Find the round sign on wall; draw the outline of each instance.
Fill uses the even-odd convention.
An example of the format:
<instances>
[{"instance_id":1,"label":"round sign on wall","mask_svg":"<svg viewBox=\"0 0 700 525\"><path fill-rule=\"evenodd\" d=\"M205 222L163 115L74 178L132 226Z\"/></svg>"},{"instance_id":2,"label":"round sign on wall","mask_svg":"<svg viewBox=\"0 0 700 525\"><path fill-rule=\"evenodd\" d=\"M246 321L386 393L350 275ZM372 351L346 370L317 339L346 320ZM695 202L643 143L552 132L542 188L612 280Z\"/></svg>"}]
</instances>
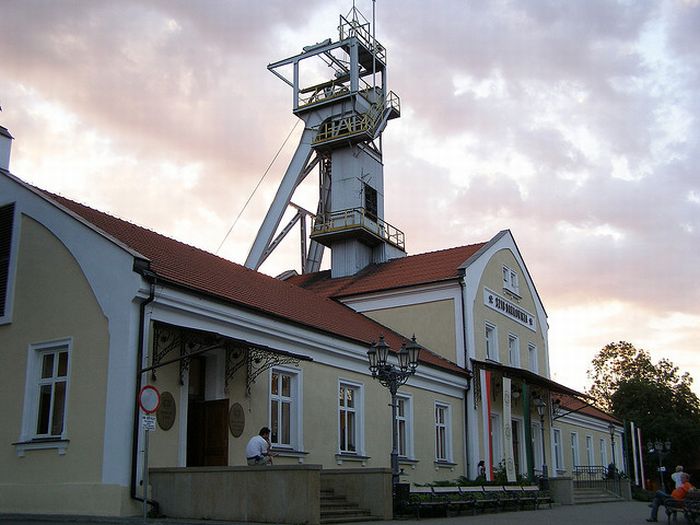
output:
<instances>
[{"instance_id":1,"label":"round sign on wall","mask_svg":"<svg viewBox=\"0 0 700 525\"><path fill-rule=\"evenodd\" d=\"M244 430L245 426L245 413L243 407L238 403L234 403L231 407L229 414L229 428L232 435L237 438L241 436Z\"/></svg>"},{"instance_id":2,"label":"round sign on wall","mask_svg":"<svg viewBox=\"0 0 700 525\"><path fill-rule=\"evenodd\" d=\"M156 413L157 421L158 424L161 429L166 431L173 427L176 417L176 403L173 396L170 392L164 392L161 396L160 405Z\"/></svg>"},{"instance_id":3,"label":"round sign on wall","mask_svg":"<svg viewBox=\"0 0 700 525\"><path fill-rule=\"evenodd\" d=\"M160 394L156 387L150 385L146 385L141 388L138 401L139 407L147 414L151 414L157 411L160 403Z\"/></svg>"}]
</instances>

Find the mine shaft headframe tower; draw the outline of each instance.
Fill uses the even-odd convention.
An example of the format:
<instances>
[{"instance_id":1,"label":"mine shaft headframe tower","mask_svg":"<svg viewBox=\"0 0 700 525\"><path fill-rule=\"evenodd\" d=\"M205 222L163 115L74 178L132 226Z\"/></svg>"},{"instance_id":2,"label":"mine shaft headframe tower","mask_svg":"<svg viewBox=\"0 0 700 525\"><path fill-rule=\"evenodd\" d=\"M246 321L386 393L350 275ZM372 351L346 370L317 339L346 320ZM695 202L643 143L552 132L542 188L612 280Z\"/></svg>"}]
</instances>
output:
<instances>
[{"instance_id":1,"label":"mine shaft headframe tower","mask_svg":"<svg viewBox=\"0 0 700 525\"><path fill-rule=\"evenodd\" d=\"M400 102L397 95L387 90L386 49L374 38L370 24L353 5L349 15L340 17L338 42L328 40L304 47L302 53L268 65L268 69L293 89L293 113L305 122L304 132L246 260L246 267L257 269L298 221L302 224L302 273L319 271L325 245L332 250L332 276L352 275L372 262L381 262L405 255L403 233L384 221L384 191L381 136L389 120L400 116ZM301 182L318 166L319 176L319 200L315 216L292 203L293 194ZM291 222L275 237L283 216L290 205L297 210ZM305 227L307 214L313 218L313 225L307 250Z\"/></svg>"}]
</instances>

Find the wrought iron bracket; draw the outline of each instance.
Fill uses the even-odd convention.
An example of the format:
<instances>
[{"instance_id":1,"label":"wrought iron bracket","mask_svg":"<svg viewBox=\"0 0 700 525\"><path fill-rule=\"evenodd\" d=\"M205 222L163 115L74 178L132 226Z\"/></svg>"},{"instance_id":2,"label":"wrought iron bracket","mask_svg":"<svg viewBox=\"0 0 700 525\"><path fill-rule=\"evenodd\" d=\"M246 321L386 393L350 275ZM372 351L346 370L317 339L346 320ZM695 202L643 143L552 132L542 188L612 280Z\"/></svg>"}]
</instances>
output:
<instances>
[{"instance_id":1,"label":"wrought iron bracket","mask_svg":"<svg viewBox=\"0 0 700 525\"><path fill-rule=\"evenodd\" d=\"M192 358L212 350L225 350L225 388L228 392L229 385L236 372L245 367L246 373L246 396L250 396L252 386L261 374L276 366L289 365L298 366L300 361L308 358L270 349L239 340L213 333L167 325L163 323L154 323L153 349L151 366L143 371L150 370L153 380L157 380L155 369L178 361L180 385L184 385L184 378L189 369ZM177 357L169 357L175 350L179 350Z\"/></svg>"}]
</instances>

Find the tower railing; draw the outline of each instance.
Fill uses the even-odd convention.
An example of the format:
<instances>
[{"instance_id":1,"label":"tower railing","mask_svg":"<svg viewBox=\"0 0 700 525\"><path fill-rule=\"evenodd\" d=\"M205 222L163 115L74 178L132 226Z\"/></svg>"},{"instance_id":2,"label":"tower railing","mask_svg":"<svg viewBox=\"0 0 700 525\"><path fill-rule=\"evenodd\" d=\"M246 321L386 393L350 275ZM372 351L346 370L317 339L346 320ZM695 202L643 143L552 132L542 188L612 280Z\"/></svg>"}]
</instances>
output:
<instances>
[{"instance_id":1,"label":"tower railing","mask_svg":"<svg viewBox=\"0 0 700 525\"><path fill-rule=\"evenodd\" d=\"M322 124L313 140L314 145L362 134L366 134L368 139L372 139L377 126L381 121L385 110L395 111L400 115L400 99L394 92L390 92L388 96L376 103L371 105L368 111L364 113L350 113L343 116L332 118Z\"/></svg>"},{"instance_id":2,"label":"tower railing","mask_svg":"<svg viewBox=\"0 0 700 525\"><path fill-rule=\"evenodd\" d=\"M377 59L385 63L386 61L386 49L371 35L369 22L362 23L356 20L349 20L340 14L339 35L341 40L352 37L356 37L369 51L374 53Z\"/></svg>"},{"instance_id":3,"label":"tower railing","mask_svg":"<svg viewBox=\"0 0 700 525\"><path fill-rule=\"evenodd\" d=\"M312 236L321 234L334 233L360 228L364 229L381 239L386 241L403 250L405 249L405 236L403 232L390 224L372 214L369 214L365 208L352 208L328 213L323 217L317 217L314 224Z\"/></svg>"},{"instance_id":4,"label":"tower railing","mask_svg":"<svg viewBox=\"0 0 700 525\"><path fill-rule=\"evenodd\" d=\"M350 93L349 84L347 81L329 81L305 89L299 92L298 101L299 108L327 101ZM371 92L373 88L364 79L359 79L360 88L359 93L363 95L369 102L370 100L366 95ZM376 88L380 94L382 89Z\"/></svg>"}]
</instances>

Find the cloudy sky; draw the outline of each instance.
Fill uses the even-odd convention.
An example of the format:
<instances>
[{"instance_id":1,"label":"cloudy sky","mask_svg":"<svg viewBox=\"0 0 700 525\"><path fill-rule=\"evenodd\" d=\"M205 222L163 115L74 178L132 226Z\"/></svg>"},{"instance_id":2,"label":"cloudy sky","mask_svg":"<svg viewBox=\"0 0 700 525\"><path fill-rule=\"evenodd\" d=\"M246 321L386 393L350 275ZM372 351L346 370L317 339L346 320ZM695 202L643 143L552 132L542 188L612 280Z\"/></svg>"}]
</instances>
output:
<instances>
[{"instance_id":1,"label":"cloudy sky","mask_svg":"<svg viewBox=\"0 0 700 525\"><path fill-rule=\"evenodd\" d=\"M700 382L700 178L700 0L635 1L591 0L376 0L377 37L388 49L390 88L401 96L402 117L390 123L384 135L387 221L405 231L409 254L488 240L503 228L512 230L548 311L553 379L581 389L587 385L586 371L594 354L608 342L625 340L650 351L655 358L667 357ZM266 64L299 53L303 46L337 36L338 15L349 12L353 0L180 1L0 0L0 121L15 137L10 169L24 180L210 251L215 252L294 124L290 88L266 70ZM292 152L299 125L218 253L242 264ZM299 264L297 233L261 269L273 275ZM313 180L295 200L313 209ZM357 0L357 7L371 17L371 0Z\"/></svg>"}]
</instances>

